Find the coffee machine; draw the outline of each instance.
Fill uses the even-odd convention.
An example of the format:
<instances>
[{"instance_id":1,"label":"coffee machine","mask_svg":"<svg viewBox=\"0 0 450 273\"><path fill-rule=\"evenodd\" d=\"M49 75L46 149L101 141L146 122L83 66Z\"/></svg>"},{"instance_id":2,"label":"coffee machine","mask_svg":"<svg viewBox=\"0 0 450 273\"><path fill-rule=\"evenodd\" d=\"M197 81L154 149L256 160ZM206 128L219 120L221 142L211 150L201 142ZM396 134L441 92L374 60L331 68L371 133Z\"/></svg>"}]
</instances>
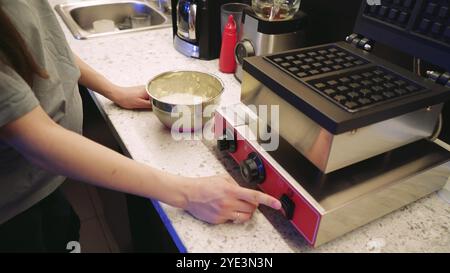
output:
<instances>
[{"instance_id":1,"label":"coffee machine","mask_svg":"<svg viewBox=\"0 0 450 273\"><path fill-rule=\"evenodd\" d=\"M260 17L255 13L253 9L249 7L243 10L241 31L239 38L240 40L236 46L235 51L237 66L235 77L238 81L241 81L242 75L242 69L243 59L247 57L258 56L287 50L296 48L303 47L305 43L305 34L304 30L307 22L307 17L304 12L298 11L290 20L276 20L272 21Z\"/></svg>"},{"instance_id":2,"label":"coffee machine","mask_svg":"<svg viewBox=\"0 0 450 273\"><path fill-rule=\"evenodd\" d=\"M217 59L220 53L221 41L221 24L220 20L221 16L221 6L226 3L235 2L245 3L245 0L172 0L172 14L173 28L174 46L176 50L189 57L197 58L207 60Z\"/></svg>"}]
</instances>

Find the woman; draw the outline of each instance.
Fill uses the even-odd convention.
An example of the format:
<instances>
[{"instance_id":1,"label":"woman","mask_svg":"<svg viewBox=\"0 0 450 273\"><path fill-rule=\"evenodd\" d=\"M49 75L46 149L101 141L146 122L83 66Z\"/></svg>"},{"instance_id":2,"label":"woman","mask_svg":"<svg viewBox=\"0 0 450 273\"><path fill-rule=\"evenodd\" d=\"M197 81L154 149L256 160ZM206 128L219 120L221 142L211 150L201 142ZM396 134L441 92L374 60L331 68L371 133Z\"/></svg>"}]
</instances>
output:
<instances>
[{"instance_id":1,"label":"woman","mask_svg":"<svg viewBox=\"0 0 450 273\"><path fill-rule=\"evenodd\" d=\"M82 111L78 88L78 83L98 92L126 109L149 107L149 101L142 87L127 88L116 86L88 66L72 54L51 8L45 0L0 0L0 195L0 251L63 251L68 241L77 240L79 222L71 207L58 191L58 187L69 177L98 186L150 198L154 198L173 206L185 209L195 217L204 221L216 224L228 221L243 222L249 220L259 203L278 209L282 206L279 201L263 193L239 187L228 175L203 178L191 178L172 175L133 161L85 138L80 135L82 124Z\"/></svg>"}]
</instances>

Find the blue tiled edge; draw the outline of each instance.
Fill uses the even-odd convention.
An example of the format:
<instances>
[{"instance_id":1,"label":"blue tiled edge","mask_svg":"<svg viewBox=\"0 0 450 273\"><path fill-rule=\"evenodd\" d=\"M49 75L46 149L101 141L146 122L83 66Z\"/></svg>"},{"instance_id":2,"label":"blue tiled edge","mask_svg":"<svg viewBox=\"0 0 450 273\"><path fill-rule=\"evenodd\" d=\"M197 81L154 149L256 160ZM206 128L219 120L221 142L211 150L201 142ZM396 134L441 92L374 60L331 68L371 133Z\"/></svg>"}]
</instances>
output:
<instances>
[{"instance_id":1,"label":"blue tiled edge","mask_svg":"<svg viewBox=\"0 0 450 273\"><path fill-rule=\"evenodd\" d=\"M150 199L154 207L158 213L164 225L168 231L180 253L187 253L187 250L180 238L176 232L170 220L157 200Z\"/></svg>"}]
</instances>

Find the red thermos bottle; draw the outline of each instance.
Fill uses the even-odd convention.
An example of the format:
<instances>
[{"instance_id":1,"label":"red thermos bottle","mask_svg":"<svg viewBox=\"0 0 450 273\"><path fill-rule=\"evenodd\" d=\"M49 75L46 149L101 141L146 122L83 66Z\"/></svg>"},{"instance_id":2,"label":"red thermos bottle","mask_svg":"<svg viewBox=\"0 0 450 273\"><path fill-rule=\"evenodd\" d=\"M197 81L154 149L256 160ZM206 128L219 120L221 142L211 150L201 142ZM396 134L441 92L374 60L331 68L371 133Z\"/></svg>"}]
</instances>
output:
<instances>
[{"instance_id":1,"label":"red thermos bottle","mask_svg":"<svg viewBox=\"0 0 450 273\"><path fill-rule=\"evenodd\" d=\"M234 20L233 15L230 15L227 23L225 27L223 32L221 49L219 63L219 70L224 73L234 73L236 68L236 63L234 55L234 51L237 41L236 24Z\"/></svg>"}]
</instances>

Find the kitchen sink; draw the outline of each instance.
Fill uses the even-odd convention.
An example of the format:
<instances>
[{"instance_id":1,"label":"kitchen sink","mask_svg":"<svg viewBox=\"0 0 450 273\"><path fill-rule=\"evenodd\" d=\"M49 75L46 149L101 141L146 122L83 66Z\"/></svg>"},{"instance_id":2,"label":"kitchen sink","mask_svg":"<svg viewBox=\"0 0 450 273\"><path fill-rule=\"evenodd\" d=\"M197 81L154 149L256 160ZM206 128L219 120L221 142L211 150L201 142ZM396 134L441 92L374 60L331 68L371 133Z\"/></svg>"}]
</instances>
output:
<instances>
[{"instance_id":1,"label":"kitchen sink","mask_svg":"<svg viewBox=\"0 0 450 273\"><path fill-rule=\"evenodd\" d=\"M171 14L169 10L160 4L159 0L97 0L93 1L83 1L61 4L54 7L76 39L86 39L95 37L155 29L163 28L172 26ZM100 23L104 23L108 23L108 28L99 28ZM145 23L136 24L137 19L145 18Z\"/></svg>"}]
</instances>

